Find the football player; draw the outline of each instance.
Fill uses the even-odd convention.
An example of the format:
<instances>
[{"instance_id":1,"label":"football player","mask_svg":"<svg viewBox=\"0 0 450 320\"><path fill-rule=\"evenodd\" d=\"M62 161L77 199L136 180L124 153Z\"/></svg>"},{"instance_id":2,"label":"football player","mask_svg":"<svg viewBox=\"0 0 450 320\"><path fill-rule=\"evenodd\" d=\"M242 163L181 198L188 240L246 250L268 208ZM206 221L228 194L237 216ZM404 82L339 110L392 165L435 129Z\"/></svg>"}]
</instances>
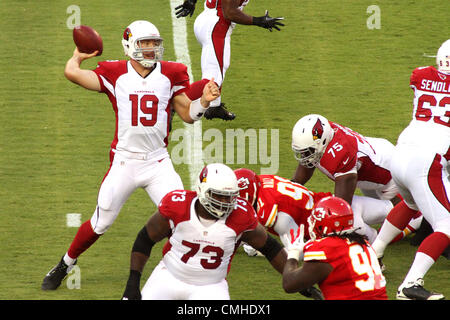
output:
<instances>
[{"instance_id":1,"label":"football player","mask_svg":"<svg viewBox=\"0 0 450 320\"><path fill-rule=\"evenodd\" d=\"M400 231L409 220L413 211L419 210L434 231L421 242L409 271L397 290L397 299L408 300L437 300L444 299L443 294L431 292L425 289L423 278L439 257L450 244L450 181L449 177L450 157L450 40L446 40L438 50L436 58L437 68L433 66L415 68L410 78L410 86L414 92L412 119L409 124L401 133L394 149L391 164L391 173L410 212L402 212L392 211L388 216L380 231L373 245L379 257L383 256L384 251L387 245Z\"/></svg>"},{"instance_id":2,"label":"football player","mask_svg":"<svg viewBox=\"0 0 450 320\"><path fill-rule=\"evenodd\" d=\"M194 25L194 32L197 39L202 47L201 60L202 80L193 83L187 94L191 99L195 99L199 97L203 91L203 87L212 77L221 89L225 76L226 72L230 64L230 58L231 50L230 45L231 39L231 35L236 24L247 25L255 25L272 31L273 29L278 30L285 25L280 22L283 18L279 17L275 18L269 16L267 10L264 16L259 17L255 17L248 15L243 12L244 7L248 4L249 0L206 0L204 4L204 11L197 16ZM233 120L235 115L226 109L219 96L215 101L211 102L210 108L205 113L205 119L219 118L225 120ZM177 17L181 17L192 16L197 0L185 0L182 4L175 8Z\"/></svg>"},{"instance_id":3,"label":"football player","mask_svg":"<svg viewBox=\"0 0 450 320\"><path fill-rule=\"evenodd\" d=\"M308 220L309 232L312 239L305 244L303 237L304 233L304 224L298 230L291 230L290 236L286 236L288 258L283 273L283 287L286 292L291 293L313 285L318 284L326 300L387 300L386 287L386 281L383 275L374 250L367 241L367 238L355 232L353 223L354 217L350 205L344 200L337 197L332 196L321 199L315 206ZM303 263L300 268L297 263L303 253Z\"/></svg>"},{"instance_id":4,"label":"football player","mask_svg":"<svg viewBox=\"0 0 450 320\"><path fill-rule=\"evenodd\" d=\"M96 70L88 70L80 68L82 61L95 56L97 52L91 54L81 53L76 49L66 64L65 75L67 79L84 88L106 94L112 104L116 119L116 129L110 152L110 167L102 182L98 195L97 205L91 219L82 224L68 250L57 265L45 277L42 284L42 290L55 290L76 262L78 257L94 243L113 223L127 199L139 187L144 189L156 206L165 194L173 190L184 188L181 179L173 166L167 150L171 104L182 120L189 123L199 120L205 112L210 103L220 95L219 89L212 79L204 88L200 98L192 102L185 93L189 88L189 79L186 66L179 63L163 61L163 41L157 28L151 22L139 20L130 24L123 34L122 43L127 60L120 60L99 62Z\"/></svg>"},{"instance_id":5,"label":"football player","mask_svg":"<svg viewBox=\"0 0 450 320\"><path fill-rule=\"evenodd\" d=\"M122 299L157 299L172 300L176 299L193 300L226 300L230 299L226 277L229 271L232 258L241 241L247 242L262 252L274 268L281 273L286 261L286 252L276 240L267 234L263 226L259 224L253 208L243 199L239 198L239 191L236 176L231 168L222 164L209 164L200 172L197 191L178 190L170 192L162 199L157 211L138 234L132 249L129 278ZM153 271L141 291L140 280L143 269L149 257L153 246L164 238L168 238L163 250L163 258Z\"/></svg>"},{"instance_id":6,"label":"football player","mask_svg":"<svg viewBox=\"0 0 450 320\"><path fill-rule=\"evenodd\" d=\"M296 229L302 224L307 226L307 220L310 215L315 203L325 197L333 195L329 192L313 192L302 185L281 177L274 175L258 175L253 171L245 168L235 169L235 171L240 189L240 196L250 202L255 209L260 223L267 228L268 231L275 235L280 236L280 240L283 241L283 235L288 234L290 229ZM389 200L381 200L368 197L357 196L353 196L352 208L355 213L355 225L357 232L369 237L369 242L375 239L377 232L371 225L380 224L382 223L393 206ZM244 244L244 249L249 255L253 255L257 254L254 249L250 248ZM305 236L308 240L310 235L306 232ZM286 246L288 243L282 243Z\"/></svg>"}]
</instances>

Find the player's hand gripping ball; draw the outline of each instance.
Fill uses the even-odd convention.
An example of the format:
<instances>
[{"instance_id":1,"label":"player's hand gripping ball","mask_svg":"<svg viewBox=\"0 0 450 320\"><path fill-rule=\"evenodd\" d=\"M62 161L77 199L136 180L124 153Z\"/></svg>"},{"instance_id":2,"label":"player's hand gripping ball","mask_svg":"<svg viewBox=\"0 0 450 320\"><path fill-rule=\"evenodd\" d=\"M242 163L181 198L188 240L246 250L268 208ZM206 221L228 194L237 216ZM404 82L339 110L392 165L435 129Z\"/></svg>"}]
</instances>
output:
<instances>
[{"instance_id":1,"label":"player's hand gripping ball","mask_svg":"<svg viewBox=\"0 0 450 320\"><path fill-rule=\"evenodd\" d=\"M92 53L98 50L97 56L100 56L102 54L103 46L103 42L101 37L97 31L90 27L85 25L81 25L73 28L73 39L75 44L80 52L85 53Z\"/></svg>"}]
</instances>

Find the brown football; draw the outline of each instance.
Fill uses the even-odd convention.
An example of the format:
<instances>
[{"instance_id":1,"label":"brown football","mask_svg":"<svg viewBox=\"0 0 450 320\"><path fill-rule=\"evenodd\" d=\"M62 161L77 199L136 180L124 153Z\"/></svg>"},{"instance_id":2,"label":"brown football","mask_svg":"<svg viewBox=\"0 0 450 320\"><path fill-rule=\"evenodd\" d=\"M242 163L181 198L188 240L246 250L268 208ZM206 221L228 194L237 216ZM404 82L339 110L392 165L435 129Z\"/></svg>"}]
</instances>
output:
<instances>
[{"instance_id":1,"label":"brown football","mask_svg":"<svg viewBox=\"0 0 450 320\"><path fill-rule=\"evenodd\" d=\"M103 42L101 37L97 31L90 27L85 25L81 25L73 28L73 39L79 51L85 53L92 53L97 50L99 51L97 55L98 56L102 55L103 46Z\"/></svg>"}]
</instances>

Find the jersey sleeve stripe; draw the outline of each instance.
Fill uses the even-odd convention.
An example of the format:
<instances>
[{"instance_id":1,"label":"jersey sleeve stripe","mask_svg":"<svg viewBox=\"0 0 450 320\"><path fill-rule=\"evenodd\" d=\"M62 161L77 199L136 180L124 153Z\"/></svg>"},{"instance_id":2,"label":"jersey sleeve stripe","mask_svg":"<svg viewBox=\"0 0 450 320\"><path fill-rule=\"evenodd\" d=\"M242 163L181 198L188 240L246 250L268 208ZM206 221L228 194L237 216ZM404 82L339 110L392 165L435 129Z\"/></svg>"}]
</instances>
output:
<instances>
[{"instance_id":1,"label":"jersey sleeve stripe","mask_svg":"<svg viewBox=\"0 0 450 320\"><path fill-rule=\"evenodd\" d=\"M98 76L100 76L102 80L104 85L113 96L115 96L114 87L104 76L100 75Z\"/></svg>"},{"instance_id":2,"label":"jersey sleeve stripe","mask_svg":"<svg viewBox=\"0 0 450 320\"><path fill-rule=\"evenodd\" d=\"M278 205L275 204L273 207L271 212L269 216L265 225L267 227L272 227L275 221L275 219L277 215L278 209L277 211Z\"/></svg>"},{"instance_id":3,"label":"jersey sleeve stripe","mask_svg":"<svg viewBox=\"0 0 450 320\"><path fill-rule=\"evenodd\" d=\"M326 260L327 258L324 251L310 251L312 252L308 252L304 253L304 261L319 260Z\"/></svg>"}]
</instances>

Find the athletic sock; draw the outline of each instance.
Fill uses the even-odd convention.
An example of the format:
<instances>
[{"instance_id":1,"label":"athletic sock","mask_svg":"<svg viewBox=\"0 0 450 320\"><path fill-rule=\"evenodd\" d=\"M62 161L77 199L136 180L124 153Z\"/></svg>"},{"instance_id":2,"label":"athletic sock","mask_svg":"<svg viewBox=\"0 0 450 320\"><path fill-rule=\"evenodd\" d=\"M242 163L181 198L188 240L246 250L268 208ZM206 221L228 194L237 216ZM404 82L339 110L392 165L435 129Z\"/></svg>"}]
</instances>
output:
<instances>
[{"instance_id":1,"label":"athletic sock","mask_svg":"<svg viewBox=\"0 0 450 320\"><path fill-rule=\"evenodd\" d=\"M67 253L67 258L73 259L72 261L64 259L67 265L67 262L72 262L76 259L96 241L100 236L100 235L94 232L91 226L90 219L81 225Z\"/></svg>"}]
</instances>

